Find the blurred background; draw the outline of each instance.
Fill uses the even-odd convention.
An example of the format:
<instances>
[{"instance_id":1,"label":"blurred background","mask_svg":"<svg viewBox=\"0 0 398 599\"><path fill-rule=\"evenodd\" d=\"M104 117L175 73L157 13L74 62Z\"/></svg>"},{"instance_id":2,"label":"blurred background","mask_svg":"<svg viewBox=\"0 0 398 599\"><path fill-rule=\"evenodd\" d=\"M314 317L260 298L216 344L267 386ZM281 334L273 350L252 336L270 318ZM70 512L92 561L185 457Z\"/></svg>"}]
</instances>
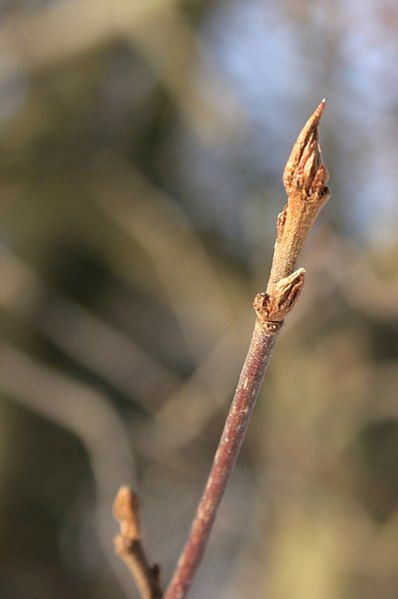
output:
<instances>
[{"instance_id":1,"label":"blurred background","mask_svg":"<svg viewBox=\"0 0 398 599\"><path fill-rule=\"evenodd\" d=\"M112 539L118 529L110 510L118 485L129 482L141 497L145 543L151 559L161 564L163 585L168 580L185 538L212 459L253 327L252 297L265 286L272 254L276 216L285 202L280 176L292 145L308 116L325 95L330 99L321 126L322 149L331 174L332 197L309 240L298 265L307 268L307 286L283 329L235 472L222 505L206 556L191 593L191 598L312 599L390 599L398 597L398 329L397 325L398 51L398 6L394 0L294 0L286 3L274 0L2 0L0 4L0 499L0 595L2 599L119 599L137 596L128 572L113 554Z\"/></svg>"}]
</instances>

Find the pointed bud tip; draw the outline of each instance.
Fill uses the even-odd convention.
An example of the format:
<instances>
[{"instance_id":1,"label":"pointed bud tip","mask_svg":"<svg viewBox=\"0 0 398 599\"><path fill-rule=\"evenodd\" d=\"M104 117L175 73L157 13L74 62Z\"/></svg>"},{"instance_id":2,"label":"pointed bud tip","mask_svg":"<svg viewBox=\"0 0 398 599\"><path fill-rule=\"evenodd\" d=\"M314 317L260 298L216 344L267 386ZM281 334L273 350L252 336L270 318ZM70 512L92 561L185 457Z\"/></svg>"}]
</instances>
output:
<instances>
[{"instance_id":1,"label":"pointed bud tip","mask_svg":"<svg viewBox=\"0 0 398 599\"><path fill-rule=\"evenodd\" d=\"M325 96L319 104L310 118L309 121L317 125L319 122L327 102L327 98Z\"/></svg>"}]
</instances>

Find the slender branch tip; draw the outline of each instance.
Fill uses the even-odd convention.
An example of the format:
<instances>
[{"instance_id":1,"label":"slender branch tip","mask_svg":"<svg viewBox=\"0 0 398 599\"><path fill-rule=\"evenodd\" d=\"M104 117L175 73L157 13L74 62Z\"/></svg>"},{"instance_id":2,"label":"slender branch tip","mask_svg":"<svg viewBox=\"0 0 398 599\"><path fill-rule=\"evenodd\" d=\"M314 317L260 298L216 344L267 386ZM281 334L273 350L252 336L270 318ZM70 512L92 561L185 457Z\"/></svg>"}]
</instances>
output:
<instances>
[{"instance_id":1,"label":"slender branch tip","mask_svg":"<svg viewBox=\"0 0 398 599\"><path fill-rule=\"evenodd\" d=\"M320 210L330 195L326 185L329 175L322 158L319 142L319 125L326 103L325 97L307 121L295 142L283 174L283 181L287 194L287 204L277 217L277 232L272 264L266 291L256 295L253 304L257 317L252 338L209 476L186 542L171 580L163 596L159 582L159 571L157 567L149 564L142 547L139 521L139 505L138 498L129 487L121 487L114 502L114 515L120 526L120 534L115 540L115 548L129 569L137 585L142 599L184 599L191 585L193 578L202 558L223 494L234 467L277 337L286 316L294 306L304 286L306 271L302 268L296 269L297 258Z\"/></svg>"},{"instance_id":2,"label":"slender branch tip","mask_svg":"<svg viewBox=\"0 0 398 599\"><path fill-rule=\"evenodd\" d=\"M293 147L285 168L283 176L283 182L288 196L303 189L309 190L319 168L323 163L319 143L319 123L327 100L323 99L307 121L300 133Z\"/></svg>"},{"instance_id":3,"label":"slender branch tip","mask_svg":"<svg viewBox=\"0 0 398 599\"><path fill-rule=\"evenodd\" d=\"M277 235L270 277L266 293L271 294L280 280L290 275L295 269L297 259L308 233L312 227L320 210L329 198L330 194L327 184L329 173L323 161L319 141L319 124L327 99L323 99L307 121L294 144L283 174L283 182L288 198L287 204L282 212L278 215L277 226Z\"/></svg>"},{"instance_id":4,"label":"slender branch tip","mask_svg":"<svg viewBox=\"0 0 398 599\"><path fill-rule=\"evenodd\" d=\"M120 526L120 534L115 537L114 542L115 551L122 559L130 571L135 581L141 597L141 599L160 599L162 595L159 578L159 569L157 565L150 565L141 542L141 536L139 520L139 503L138 496L127 486L121 486L116 496L113 507L113 514Z\"/></svg>"},{"instance_id":5,"label":"slender branch tip","mask_svg":"<svg viewBox=\"0 0 398 599\"><path fill-rule=\"evenodd\" d=\"M122 535L128 537L132 540L136 540L140 539L139 512L139 503L138 496L127 486L121 486L115 499L113 507L113 514L115 519L119 522Z\"/></svg>"}]
</instances>

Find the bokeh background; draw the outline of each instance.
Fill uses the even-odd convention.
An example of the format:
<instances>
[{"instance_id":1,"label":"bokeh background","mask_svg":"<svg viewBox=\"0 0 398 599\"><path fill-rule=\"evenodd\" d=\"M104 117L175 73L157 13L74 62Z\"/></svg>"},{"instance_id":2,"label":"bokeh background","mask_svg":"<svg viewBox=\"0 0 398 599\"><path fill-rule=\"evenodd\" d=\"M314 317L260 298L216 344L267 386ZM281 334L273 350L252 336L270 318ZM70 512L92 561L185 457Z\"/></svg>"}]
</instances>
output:
<instances>
[{"instance_id":1,"label":"bokeh background","mask_svg":"<svg viewBox=\"0 0 398 599\"><path fill-rule=\"evenodd\" d=\"M299 261L308 274L304 292L281 334L241 456L218 517L207 553L192 591L191 598L258 599L392 599L398 597L398 375L397 366L398 10L396 0L293 0L285 3L275 0L2 0L0 4L0 539L0 595L2 599L118 599L137 596L125 567L113 555L112 538L117 529L110 510L118 485L130 482L140 495L146 547L152 559L161 565L163 583L170 576L203 486L254 324L251 299L264 288L272 253L276 215L285 202L280 176L292 144L306 119L324 95L330 99L320 128L324 157L331 173L332 196Z\"/></svg>"}]
</instances>

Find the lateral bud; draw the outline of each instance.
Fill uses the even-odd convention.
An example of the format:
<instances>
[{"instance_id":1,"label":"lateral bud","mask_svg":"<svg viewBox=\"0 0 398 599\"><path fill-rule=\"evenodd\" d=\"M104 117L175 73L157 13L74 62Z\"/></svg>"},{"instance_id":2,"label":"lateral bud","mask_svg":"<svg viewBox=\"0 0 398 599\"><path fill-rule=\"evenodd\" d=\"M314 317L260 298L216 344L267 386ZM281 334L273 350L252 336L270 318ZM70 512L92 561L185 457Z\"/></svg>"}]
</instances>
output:
<instances>
[{"instance_id":1,"label":"lateral bud","mask_svg":"<svg viewBox=\"0 0 398 599\"><path fill-rule=\"evenodd\" d=\"M288 276L278 281L274 287L272 294L264 293L257 294L254 300L253 305L259 321L261 325L265 325L270 328L268 325L279 325L279 327L275 327L275 331L279 329L285 317L295 304L304 285L305 277L305 270L300 268Z\"/></svg>"},{"instance_id":2,"label":"lateral bud","mask_svg":"<svg viewBox=\"0 0 398 599\"><path fill-rule=\"evenodd\" d=\"M113 505L113 514L115 519L119 522L122 536L134 540L139 540L141 537L139 521L139 503L138 496L127 486L122 486L119 490Z\"/></svg>"}]
</instances>

